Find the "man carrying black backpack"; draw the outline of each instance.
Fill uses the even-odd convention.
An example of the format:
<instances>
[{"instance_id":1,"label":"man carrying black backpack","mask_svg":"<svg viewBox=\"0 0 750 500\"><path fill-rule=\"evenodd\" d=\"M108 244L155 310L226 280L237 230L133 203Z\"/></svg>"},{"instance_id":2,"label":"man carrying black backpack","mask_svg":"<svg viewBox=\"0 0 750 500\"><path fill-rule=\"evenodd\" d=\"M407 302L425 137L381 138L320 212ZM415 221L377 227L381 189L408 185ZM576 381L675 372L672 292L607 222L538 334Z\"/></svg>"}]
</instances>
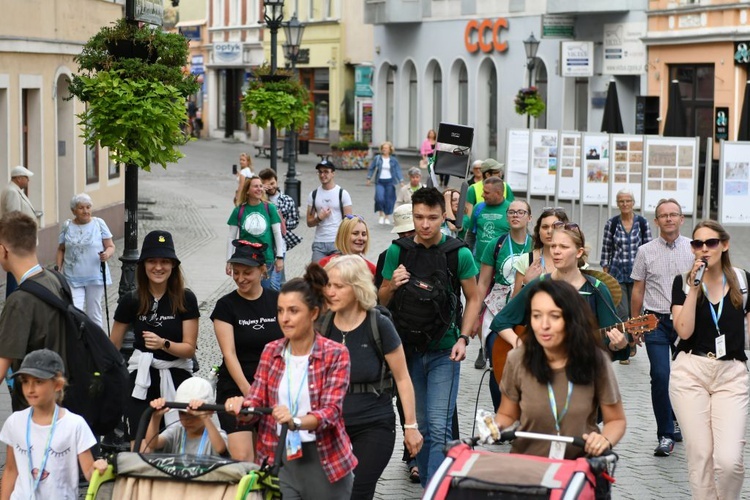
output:
<instances>
[{"instance_id":1,"label":"man carrying black backpack","mask_svg":"<svg viewBox=\"0 0 750 500\"><path fill-rule=\"evenodd\" d=\"M458 393L460 362L465 358L474 320L477 316L481 305L475 277L478 273L470 250L460 241L442 234L440 228L445 219L445 200L436 188L421 188L412 195L412 206L415 236L398 239L388 249L382 274L384 278L379 290L380 304L387 304L393 315L393 320L404 344L410 374L415 391L418 426L424 438L424 445L417 457L422 487L426 485L444 458L443 447L451 438L451 421ZM460 299L461 289L466 297L466 309L462 316Z\"/></svg>"}]
</instances>

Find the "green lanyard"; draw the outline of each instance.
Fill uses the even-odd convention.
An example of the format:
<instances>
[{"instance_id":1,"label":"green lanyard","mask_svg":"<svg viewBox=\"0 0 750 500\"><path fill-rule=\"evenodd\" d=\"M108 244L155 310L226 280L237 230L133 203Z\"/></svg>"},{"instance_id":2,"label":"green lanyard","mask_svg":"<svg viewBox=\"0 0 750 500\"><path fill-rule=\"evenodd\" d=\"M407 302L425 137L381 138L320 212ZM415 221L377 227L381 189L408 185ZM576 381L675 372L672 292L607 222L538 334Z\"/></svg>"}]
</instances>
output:
<instances>
[{"instance_id":1,"label":"green lanyard","mask_svg":"<svg viewBox=\"0 0 750 500\"><path fill-rule=\"evenodd\" d=\"M573 389L573 384L569 380L568 385L568 390L565 405L562 411L558 416L557 406L553 389L551 383L547 382L549 401L553 416L555 420L555 429L558 435L560 435L560 425L563 419L567 413L569 408L569 405Z\"/></svg>"}]
</instances>

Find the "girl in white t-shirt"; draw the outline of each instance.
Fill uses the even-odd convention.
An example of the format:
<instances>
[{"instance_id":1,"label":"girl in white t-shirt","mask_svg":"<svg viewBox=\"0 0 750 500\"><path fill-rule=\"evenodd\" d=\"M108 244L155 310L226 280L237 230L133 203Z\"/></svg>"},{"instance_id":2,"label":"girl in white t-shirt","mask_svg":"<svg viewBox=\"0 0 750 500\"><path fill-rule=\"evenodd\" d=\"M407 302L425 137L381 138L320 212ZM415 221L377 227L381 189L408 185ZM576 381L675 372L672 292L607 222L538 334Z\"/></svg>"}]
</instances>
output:
<instances>
[{"instance_id":1,"label":"girl in white t-shirt","mask_svg":"<svg viewBox=\"0 0 750 500\"><path fill-rule=\"evenodd\" d=\"M21 386L23 395L31 407L9 415L0 432L0 441L7 443L6 464L2 479L1 498L20 499L78 499L79 490L79 465L88 481L95 469L103 473L107 468L107 460L100 459L95 461L90 449L96 444L96 440L86 422L82 417L59 406L66 382L63 361L57 353L46 348L29 353L24 359L19 370L14 373L14 383Z\"/></svg>"},{"instance_id":2,"label":"girl in white t-shirt","mask_svg":"<svg viewBox=\"0 0 750 500\"><path fill-rule=\"evenodd\" d=\"M235 205L239 204L240 194L242 192L245 181L254 175L252 167L252 161L249 155L243 152L239 157L239 171L236 176L238 183L234 198Z\"/></svg>"}]
</instances>

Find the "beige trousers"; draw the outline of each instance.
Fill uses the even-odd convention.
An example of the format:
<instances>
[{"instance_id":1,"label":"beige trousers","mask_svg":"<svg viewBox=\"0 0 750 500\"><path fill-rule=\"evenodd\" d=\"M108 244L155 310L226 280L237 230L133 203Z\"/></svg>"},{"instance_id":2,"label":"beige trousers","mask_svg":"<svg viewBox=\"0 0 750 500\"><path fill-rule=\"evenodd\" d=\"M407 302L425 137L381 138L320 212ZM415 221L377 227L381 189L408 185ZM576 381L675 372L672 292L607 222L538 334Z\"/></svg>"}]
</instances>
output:
<instances>
[{"instance_id":1,"label":"beige trousers","mask_svg":"<svg viewBox=\"0 0 750 500\"><path fill-rule=\"evenodd\" d=\"M743 361L722 361L681 352L672 364L669 388L671 403L685 439L690 483L693 498L702 500L717 499L740 499L744 476L743 452L749 397L748 371Z\"/></svg>"}]
</instances>

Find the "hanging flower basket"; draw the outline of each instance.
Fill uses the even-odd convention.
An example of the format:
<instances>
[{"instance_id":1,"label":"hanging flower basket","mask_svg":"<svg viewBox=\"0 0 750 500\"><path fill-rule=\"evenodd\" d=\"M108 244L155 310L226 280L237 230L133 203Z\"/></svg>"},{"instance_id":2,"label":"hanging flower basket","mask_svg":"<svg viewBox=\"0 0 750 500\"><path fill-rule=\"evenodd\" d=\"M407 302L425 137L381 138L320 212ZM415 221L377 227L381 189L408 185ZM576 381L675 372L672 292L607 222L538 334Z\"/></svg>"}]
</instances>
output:
<instances>
[{"instance_id":1,"label":"hanging flower basket","mask_svg":"<svg viewBox=\"0 0 750 500\"><path fill-rule=\"evenodd\" d=\"M255 79L251 82L242 99L242 109L248 123L264 128L272 121L278 129L289 128L298 131L309 121L312 104L309 91L300 80L284 69L277 69L274 74L270 75L270 69L266 64L254 70Z\"/></svg>"},{"instance_id":2,"label":"hanging flower basket","mask_svg":"<svg viewBox=\"0 0 750 500\"><path fill-rule=\"evenodd\" d=\"M539 93L537 88L532 86L533 87L523 88L519 90L514 100L516 113L520 115L529 115L536 118L544 112L546 108L545 104Z\"/></svg>"}]
</instances>

